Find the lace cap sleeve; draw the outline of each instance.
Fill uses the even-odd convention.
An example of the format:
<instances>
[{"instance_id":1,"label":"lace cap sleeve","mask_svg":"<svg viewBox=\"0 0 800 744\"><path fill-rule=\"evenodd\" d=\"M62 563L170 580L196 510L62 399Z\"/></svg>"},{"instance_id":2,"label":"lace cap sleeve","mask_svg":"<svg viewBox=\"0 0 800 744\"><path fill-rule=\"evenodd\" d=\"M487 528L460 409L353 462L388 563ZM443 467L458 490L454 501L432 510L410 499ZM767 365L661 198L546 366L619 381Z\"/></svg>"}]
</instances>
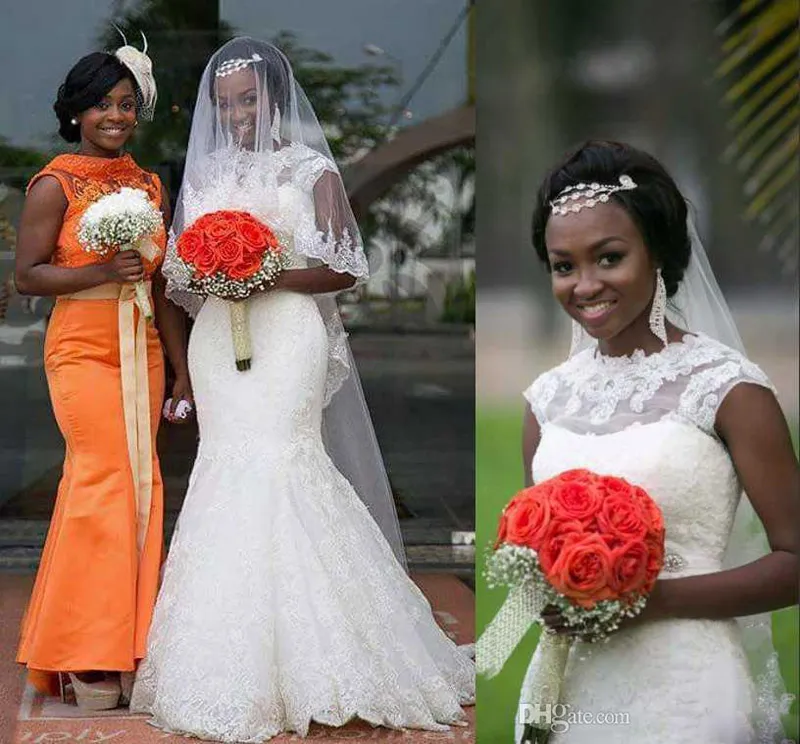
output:
<instances>
[{"instance_id":1,"label":"lace cap sleeve","mask_svg":"<svg viewBox=\"0 0 800 744\"><path fill-rule=\"evenodd\" d=\"M540 427L548 422L547 410L554 397L558 387L558 377L554 369L540 375L528 388L523 391L523 396L528 403L532 412L539 423Z\"/></svg>"},{"instance_id":2,"label":"lace cap sleeve","mask_svg":"<svg viewBox=\"0 0 800 744\"><path fill-rule=\"evenodd\" d=\"M765 388L777 395L775 387L760 367L735 350L719 345L719 354L715 360L692 373L691 378L680 398L679 412L708 434L715 436L715 423L718 410L728 393L740 384L754 384Z\"/></svg>"},{"instance_id":3,"label":"lace cap sleeve","mask_svg":"<svg viewBox=\"0 0 800 744\"><path fill-rule=\"evenodd\" d=\"M308 258L320 261L336 272L348 273L362 284L369 276L369 268L358 225L349 203L345 187L338 170L330 159L304 146L293 146L293 182L303 190L311 193L314 205L314 213L301 222L295 233L295 252Z\"/></svg>"}]
</instances>

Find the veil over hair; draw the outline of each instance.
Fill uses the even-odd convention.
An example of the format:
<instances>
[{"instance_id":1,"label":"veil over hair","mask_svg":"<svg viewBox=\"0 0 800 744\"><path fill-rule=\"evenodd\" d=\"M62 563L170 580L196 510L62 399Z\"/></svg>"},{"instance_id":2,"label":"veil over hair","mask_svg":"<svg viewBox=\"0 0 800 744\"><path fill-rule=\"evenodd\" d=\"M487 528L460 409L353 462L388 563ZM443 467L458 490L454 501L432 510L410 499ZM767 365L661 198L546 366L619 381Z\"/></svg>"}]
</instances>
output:
<instances>
[{"instance_id":1,"label":"veil over hair","mask_svg":"<svg viewBox=\"0 0 800 744\"><path fill-rule=\"evenodd\" d=\"M668 301L666 317L674 325L690 333L700 333L718 341L746 356L746 351L732 314L717 281L695 224L692 205L687 203L687 230L691 245L689 264L676 294ZM771 612L737 618L757 692L755 723L758 744L783 740L784 729L781 717L788 713L794 697L786 690L773 640ZM769 554L771 549L766 532L746 493L742 491L735 515L732 531L723 558L723 569L735 568L755 561ZM586 349L597 347L597 342L581 329L580 338L570 351L570 357Z\"/></svg>"},{"instance_id":2,"label":"veil over hair","mask_svg":"<svg viewBox=\"0 0 800 744\"><path fill-rule=\"evenodd\" d=\"M202 215L222 209L247 211L291 238L290 252L306 259L309 266L324 265L337 272L351 274L359 283L367 280L369 272L360 232L324 133L284 54L270 43L241 36L226 43L211 56L200 81L192 122L183 177L170 233L163 271L167 284L167 296L195 318L205 299L189 291L189 275L177 259L176 242L183 231ZM406 565L401 533L391 490L357 372L333 294L315 296L328 335L328 368L325 388L322 433L326 448L338 469L348 479L376 521L401 564Z\"/></svg>"}]
</instances>

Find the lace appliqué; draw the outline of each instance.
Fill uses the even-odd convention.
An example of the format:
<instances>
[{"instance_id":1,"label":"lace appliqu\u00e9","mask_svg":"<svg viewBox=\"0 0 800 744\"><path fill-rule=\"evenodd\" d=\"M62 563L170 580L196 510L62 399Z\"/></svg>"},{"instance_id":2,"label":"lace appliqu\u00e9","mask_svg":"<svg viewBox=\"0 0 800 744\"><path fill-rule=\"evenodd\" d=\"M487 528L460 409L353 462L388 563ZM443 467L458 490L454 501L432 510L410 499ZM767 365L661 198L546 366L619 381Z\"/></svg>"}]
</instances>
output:
<instances>
[{"instance_id":1,"label":"lace appliqu\u00e9","mask_svg":"<svg viewBox=\"0 0 800 744\"><path fill-rule=\"evenodd\" d=\"M591 349L585 350L558 367L541 375L524 393L541 425L556 419L580 418L591 427L607 429L612 420L626 418L626 427L636 420L671 418L688 422L713 436L715 416L719 405L725 394L738 382L751 382L775 390L760 368L737 352L703 335L687 335L683 341L671 344L662 351L647 356L641 349L626 357L606 357Z\"/></svg>"}]
</instances>

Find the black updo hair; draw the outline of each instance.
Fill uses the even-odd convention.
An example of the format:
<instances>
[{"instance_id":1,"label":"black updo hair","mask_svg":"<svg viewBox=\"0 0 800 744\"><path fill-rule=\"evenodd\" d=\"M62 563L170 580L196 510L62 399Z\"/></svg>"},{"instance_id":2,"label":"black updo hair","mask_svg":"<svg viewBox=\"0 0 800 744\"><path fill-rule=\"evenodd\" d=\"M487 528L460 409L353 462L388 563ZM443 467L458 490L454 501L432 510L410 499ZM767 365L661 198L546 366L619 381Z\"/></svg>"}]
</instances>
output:
<instances>
[{"instance_id":1,"label":"black updo hair","mask_svg":"<svg viewBox=\"0 0 800 744\"><path fill-rule=\"evenodd\" d=\"M550 271L545 238L545 229L552 210L550 204L565 187L582 182L587 183L616 184L621 174L630 176L638 188L614 192L609 198L624 208L637 227L647 248L661 269L668 297L672 297L677 291L690 260L691 242L687 227L687 203L673 179L654 157L627 144L600 140L589 140L572 151L547 174L538 192L532 220L532 241L538 256Z\"/></svg>"},{"instance_id":2,"label":"black updo hair","mask_svg":"<svg viewBox=\"0 0 800 744\"><path fill-rule=\"evenodd\" d=\"M131 81L136 96L137 110L141 105L141 94L131 70L112 54L101 52L95 52L82 57L69 71L63 84L59 87L57 97L53 107L59 122L59 135L68 142L75 143L80 142L80 125L72 124L72 119L96 104L116 85L122 80L127 79Z\"/></svg>"}]
</instances>

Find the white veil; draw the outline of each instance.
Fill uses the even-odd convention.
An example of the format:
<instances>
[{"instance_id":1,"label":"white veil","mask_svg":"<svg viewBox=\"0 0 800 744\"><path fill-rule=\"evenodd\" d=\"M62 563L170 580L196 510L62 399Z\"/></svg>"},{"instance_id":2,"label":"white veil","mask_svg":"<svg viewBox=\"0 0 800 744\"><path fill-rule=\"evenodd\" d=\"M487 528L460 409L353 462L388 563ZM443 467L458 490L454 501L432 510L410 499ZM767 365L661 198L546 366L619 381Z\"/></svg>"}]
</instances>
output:
<instances>
[{"instance_id":1,"label":"white veil","mask_svg":"<svg viewBox=\"0 0 800 744\"><path fill-rule=\"evenodd\" d=\"M203 303L203 298L189 291L188 276L176 257L176 238L201 215L223 209L245 210L291 237L291 252L306 259L309 265L325 265L338 272L354 275L360 283L368 278L368 267L358 226L350 208L343 182L315 113L295 78L287 58L272 44L241 36L227 43L211 56L199 85L187 151L185 169L170 233L163 271L167 284L167 296L195 318ZM406 567L402 538L391 489L334 295L315 295L327 331L329 348L322 431L326 449L339 470L349 480L376 521L401 564ZM288 190L301 198L287 200L280 195Z\"/></svg>"},{"instance_id":2,"label":"white veil","mask_svg":"<svg viewBox=\"0 0 800 744\"><path fill-rule=\"evenodd\" d=\"M715 277L689 207L687 225L691 246L690 262L677 292L668 302L667 319L675 325L688 331L702 333L746 355L745 348L729 308ZM771 612L737 618L756 687L757 705L755 725L759 743L783 741L783 727L781 716L787 714L794 698L788 693L779 668L778 656L773 643ZM723 558L723 569L738 567L755 561L771 552L766 532L747 495L742 493L735 516L732 532ZM596 341L581 329L581 337L570 351L570 356L596 345Z\"/></svg>"}]
</instances>

